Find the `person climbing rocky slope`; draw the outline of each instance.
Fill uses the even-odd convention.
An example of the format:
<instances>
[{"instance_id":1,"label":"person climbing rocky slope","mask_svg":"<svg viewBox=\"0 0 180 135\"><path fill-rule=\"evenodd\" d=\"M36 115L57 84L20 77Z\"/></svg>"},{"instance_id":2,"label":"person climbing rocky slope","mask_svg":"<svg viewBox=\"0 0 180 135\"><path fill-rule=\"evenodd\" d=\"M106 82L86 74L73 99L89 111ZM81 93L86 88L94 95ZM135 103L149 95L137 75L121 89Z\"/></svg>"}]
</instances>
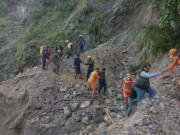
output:
<instances>
[{"instance_id":1,"label":"person climbing rocky slope","mask_svg":"<svg viewBox=\"0 0 180 135\"><path fill-rule=\"evenodd\" d=\"M151 100L146 97L146 99L134 110L136 110L133 115L127 118L124 118L116 122L107 128L103 128L99 131L94 132L94 134L99 134L103 133L109 135L118 135L141 134L145 134L150 135L148 134L161 135L168 135L172 134L174 135L178 135L180 131L179 127L180 119L179 117L180 113L180 108L179 110L180 103L177 98L178 98L180 89L179 88L177 84L179 80L180 76L179 72L179 67L177 67L177 68L169 73L167 73L163 75L159 78L152 80L152 86L156 88L157 90L157 96L152 100ZM154 72L159 70L160 71L170 63L168 57L167 59L167 55L165 55L158 58L154 61L152 66Z\"/></svg>"}]
</instances>

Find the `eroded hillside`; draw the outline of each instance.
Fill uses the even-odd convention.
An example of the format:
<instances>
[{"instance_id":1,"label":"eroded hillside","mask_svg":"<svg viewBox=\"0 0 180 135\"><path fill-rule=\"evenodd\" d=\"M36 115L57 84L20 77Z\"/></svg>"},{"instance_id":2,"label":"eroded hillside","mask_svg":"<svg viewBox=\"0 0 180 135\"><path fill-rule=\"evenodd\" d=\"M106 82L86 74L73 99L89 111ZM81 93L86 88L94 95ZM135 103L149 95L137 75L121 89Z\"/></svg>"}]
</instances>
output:
<instances>
[{"instance_id":1,"label":"eroded hillside","mask_svg":"<svg viewBox=\"0 0 180 135\"><path fill-rule=\"evenodd\" d=\"M156 98L152 100L146 98L140 106L134 108L133 115L127 118L125 112L126 110L122 95L119 91L120 83L123 75L128 69L136 72L139 65L146 61L152 64L152 72L160 71L170 63L166 55L150 56L152 50L152 46L145 46L145 43L137 45L134 39L134 34L139 36L135 30L140 25L156 23L160 13L158 9L149 4L140 0L136 3L132 0L127 1L123 0L46 0L28 0L24 1L20 0L0 0L4 8L7 6L12 7L5 11L6 15L1 15L1 31L8 31L0 34L0 56L1 80L9 78L9 74L16 73L24 70L24 72L0 83L0 135L90 135L121 135L138 134L174 135L178 135L179 131L179 103L176 99L178 92L178 88L176 84L179 79L179 67L163 76L162 78L158 77L152 81L152 86L158 90ZM87 42L87 50L85 54L80 57L85 61L89 54L95 61L95 67L106 67L107 71L107 76L108 88L113 93L106 97L98 95L93 102L85 80L86 66L82 66L83 76L83 80L74 80L73 59L63 59L61 63L59 76L53 73L51 67L46 71L42 71L38 65L39 47L42 44L52 45L63 44L66 39L71 39L76 45L76 39L79 34L83 34ZM169 24L173 26L171 30L175 31L178 27L175 21ZM163 43L171 41L163 37ZM178 32L173 35L178 39ZM159 49L153 48L156 52ZM127 50L127 54L122 52ZM147 38L144 41L148 43Z\"/></svg>"}]
</instances>

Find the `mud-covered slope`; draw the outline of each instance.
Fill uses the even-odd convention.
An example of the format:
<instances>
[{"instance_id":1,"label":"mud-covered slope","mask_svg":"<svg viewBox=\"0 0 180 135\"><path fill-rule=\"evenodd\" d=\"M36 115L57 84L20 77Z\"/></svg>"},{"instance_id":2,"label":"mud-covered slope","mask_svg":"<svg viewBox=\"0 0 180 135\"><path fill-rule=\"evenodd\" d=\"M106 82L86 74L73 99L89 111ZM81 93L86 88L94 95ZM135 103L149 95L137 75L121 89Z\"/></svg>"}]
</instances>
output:
<instances>
[{"instance_id":1,"label":"mud-covered slope","mask_svg":"<svg viewBox=\"0 0 180 135\"><path fill-rule=\"evenodd\" d=\"M26 72L18 76L12 80L7 81L0 85L1 101L0 105L1 109L0 115L1 117L0 134L5 135L36 135L40 134L47 135L52 135L67 134L78 135L84 133L86 134L91 132L98 128L99 124L103 126L107 126L111 124L111 120L104 113L104 109L110 113L114 113L114 117L121 119L124 115L123 111L124 105L118 102L122 100L122 96L115 98L111 98L112 95L114 97L120 94L116 91L114 91L111 96L106 97L102 96L98 96L96 100L92 100L90 93L87 89L86 82L82 80L74 80L72 75L68 74L62 74L58 76L49 71L42 71L37 67ZM109 89L114 90L113 88L109 86Z\"/></svg>"}]
</instances>

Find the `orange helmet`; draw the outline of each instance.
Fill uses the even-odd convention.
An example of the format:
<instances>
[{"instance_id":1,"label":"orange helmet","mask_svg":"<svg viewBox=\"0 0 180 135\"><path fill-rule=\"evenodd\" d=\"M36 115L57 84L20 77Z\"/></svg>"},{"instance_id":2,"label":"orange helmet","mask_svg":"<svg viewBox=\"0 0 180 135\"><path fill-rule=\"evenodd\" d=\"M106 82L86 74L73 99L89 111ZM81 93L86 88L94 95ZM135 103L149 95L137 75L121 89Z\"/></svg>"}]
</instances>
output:
<instances>
[{"instance_id":1,"label":"orange helmet","mask_svg":"<svg viewBox=\"0 0 180 135\"><path fill-rule=\"evenodd\" d=\"M169 50L169 57L170 59L174 57L174 55L177 51L177 49L173 49Z\"/></svg>"}]
</instances>

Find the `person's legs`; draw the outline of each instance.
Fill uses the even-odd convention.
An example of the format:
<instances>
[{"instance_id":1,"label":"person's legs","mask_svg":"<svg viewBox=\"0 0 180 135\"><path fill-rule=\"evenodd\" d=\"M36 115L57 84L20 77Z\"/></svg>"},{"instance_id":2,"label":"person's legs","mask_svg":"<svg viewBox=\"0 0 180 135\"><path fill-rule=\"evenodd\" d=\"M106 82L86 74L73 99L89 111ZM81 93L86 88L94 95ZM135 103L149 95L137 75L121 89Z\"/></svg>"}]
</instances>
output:
<instances>
[{"instance_id":1,"label":"person's legs","mask_svg":"<svg viewBox=\"0 0 180 135\"><path fill-rule=\"evenodd\" d=\"M89 69L87 72L87 80L88 80L91 72Z\"/></svg>"},{"instance_id":2,"label":"person's legs","mask_svg":"<svg viewBox=\"0 0 180 135\"><path fill-rule=\"evenodd\" d=\"M92 98L95 98L96 92L95 82L90 82L90 86L92 90Z\"/></svg>"},{"instance_id":3,"label":"person's legs","mask_svg":"<svg viewBox=\"0 0 180 135\"><path fill-rule=\"evenodd\" d=\"M56 67L57 70L57 74L59 72L59 68L60 66L58 61L57 64L57 69Z\"/></svg>"},{"instance_id":4,"label":"person's legs","mask_svg":"<svg viewBox=\"0 0 180 135\"><path fill-rule=\"evenodd\" d=\"M103 87L104 95L106 95L107 91L107 86L105 82L104 81Z\"/></svg>"},{"instance_id":5,"label":"person's legs","mask_svg":"<svg viewBox=\"0 0 180 135\"><path fill-rule=\"evenodd\" d=\"M81 50L82 55L84 52L84 47L82 45Z\"/></svg>"},{"instance_id":6,"label":"person's legs","mask_svg":"<svg viewBox=\"0 0 180 135\"><path fill-rule=\"evenodd\" d=\"M93 99L96 97L96 88L94 88L93 91L93 97L92 95Z\"/></svg>"},{"instance_id":7,"label":"person's legs","mask_svg":"<svg viewBox=\"0 0 180 135\"><path fill-rule=\"evenodd\" d=\"M69 59L71 55L69 51L67 53L67 59Z\"/></svg>"},{"instance_id":8,"label":"person's legs","mask_svg":"<svg viewBox=\"0 0 180 135\"><path fill-rule=\"evenodd\" d=\"M53 72L56 72L56 64L53 60Z\"/></svg>"},{"instance_id":9,"label":"person's legs","mask_svg":"<svg viewBox=\"0 0 180 135\"><path fill-rule=\"evenodd\" d=\"M80 50L81 51L79 46L78 49L78 54L80 54Z\"/></svg>"},{"instance_id":10,"label":"person's legs","mask_svg":"<svg viewBox=\"0 0 180 135\"><path fill-rule=\"evenodd\" d=\"M125 98L125 104L127 110L128 108L128 98Z\"/></svg>"},{"instance_id":11,"label":"person's legs","mask_svg":"<svg viewBox=\"0 0 180 135\"><path fill-rule=\"evenodd\" d=\"M101 82L99 80L99 84L98 93L100 94L103 87Z\"/></svg>"},{"instance_id":12,"label":"person's legs","mask_svg":"<svg viewBox=\"0 0 180 135\"><path fill-rule=\"evenodd\" d=\"M46 58L44 57L42 57L42 68L44 71L46 64Z\"/></svg>"},{"instance_id":13,"label":"person's legs","mask_svg":"<svg viewBox=\"0 0 180 135\"><path fill-rule=\"evenodd\" d=\"M133 98L128 97L127 102L128 100L128 103L127 116L131 115L130 114L132 109L132 105L138 102L135 102L138 100Z\"/></svg>"},{"instance_id":14,"label":"person's legs","mask_svg":"<svg viewBox=\"0 0 180 135\"><path fill-rule=\"evenodd\" d=\"M149 98L153 98L156 94L156 90L152 88L150 88L145 91L149 94Z\"/></svg>"},{"instance_id":15,"label":"person's legs","mask_svg":"<svg viewBox=\"0 0 180 135\"><path fill-rule=\"evenodd\" d=\"M134 86L133 89L136 91L137 95L137 103L139 103L144 97L145 91L141 89Z\"/></svg>"},{"instance_id":16,"label":"person's legs","mask_svg":"<svg viewBox=\"0 0 180 135\"><path fill-rule=\"evenodd\" d=\"M128 107L127 112L127 116L129 116L131 112L132 106L133 101L132 98L129 97L127 100L128 100Z\"/></svg>"},{"instance_id":17,"label":"person's legs","mask_svg":"<svg viewBox=\"0 0 180 135\"><path fill-rule=\"evenodd\" d=\"M82 79L81 73L81 69L82 68L78 67L78 74L80 79Z\"/></svg>"},{"instance_id":18,"label":"person's legs","mask_svg":"<svg viewBox=\"0 0 180 135\"><path fill-rule=\"evenodd\" d=\"M75 79L76 79L78 72L76 67L75 70Z\"/></svg>"},{"instance_id":19,"label":"person's legs","mask_svg":"<svg viewBox=\"0 0 180 135\"><path fill-rule=\"evenodd\" d=\"M48 57L47 61L48 59L47 64L47 70L51 61L51 56L48 56Z\"/></svg>"}]
</instances>

